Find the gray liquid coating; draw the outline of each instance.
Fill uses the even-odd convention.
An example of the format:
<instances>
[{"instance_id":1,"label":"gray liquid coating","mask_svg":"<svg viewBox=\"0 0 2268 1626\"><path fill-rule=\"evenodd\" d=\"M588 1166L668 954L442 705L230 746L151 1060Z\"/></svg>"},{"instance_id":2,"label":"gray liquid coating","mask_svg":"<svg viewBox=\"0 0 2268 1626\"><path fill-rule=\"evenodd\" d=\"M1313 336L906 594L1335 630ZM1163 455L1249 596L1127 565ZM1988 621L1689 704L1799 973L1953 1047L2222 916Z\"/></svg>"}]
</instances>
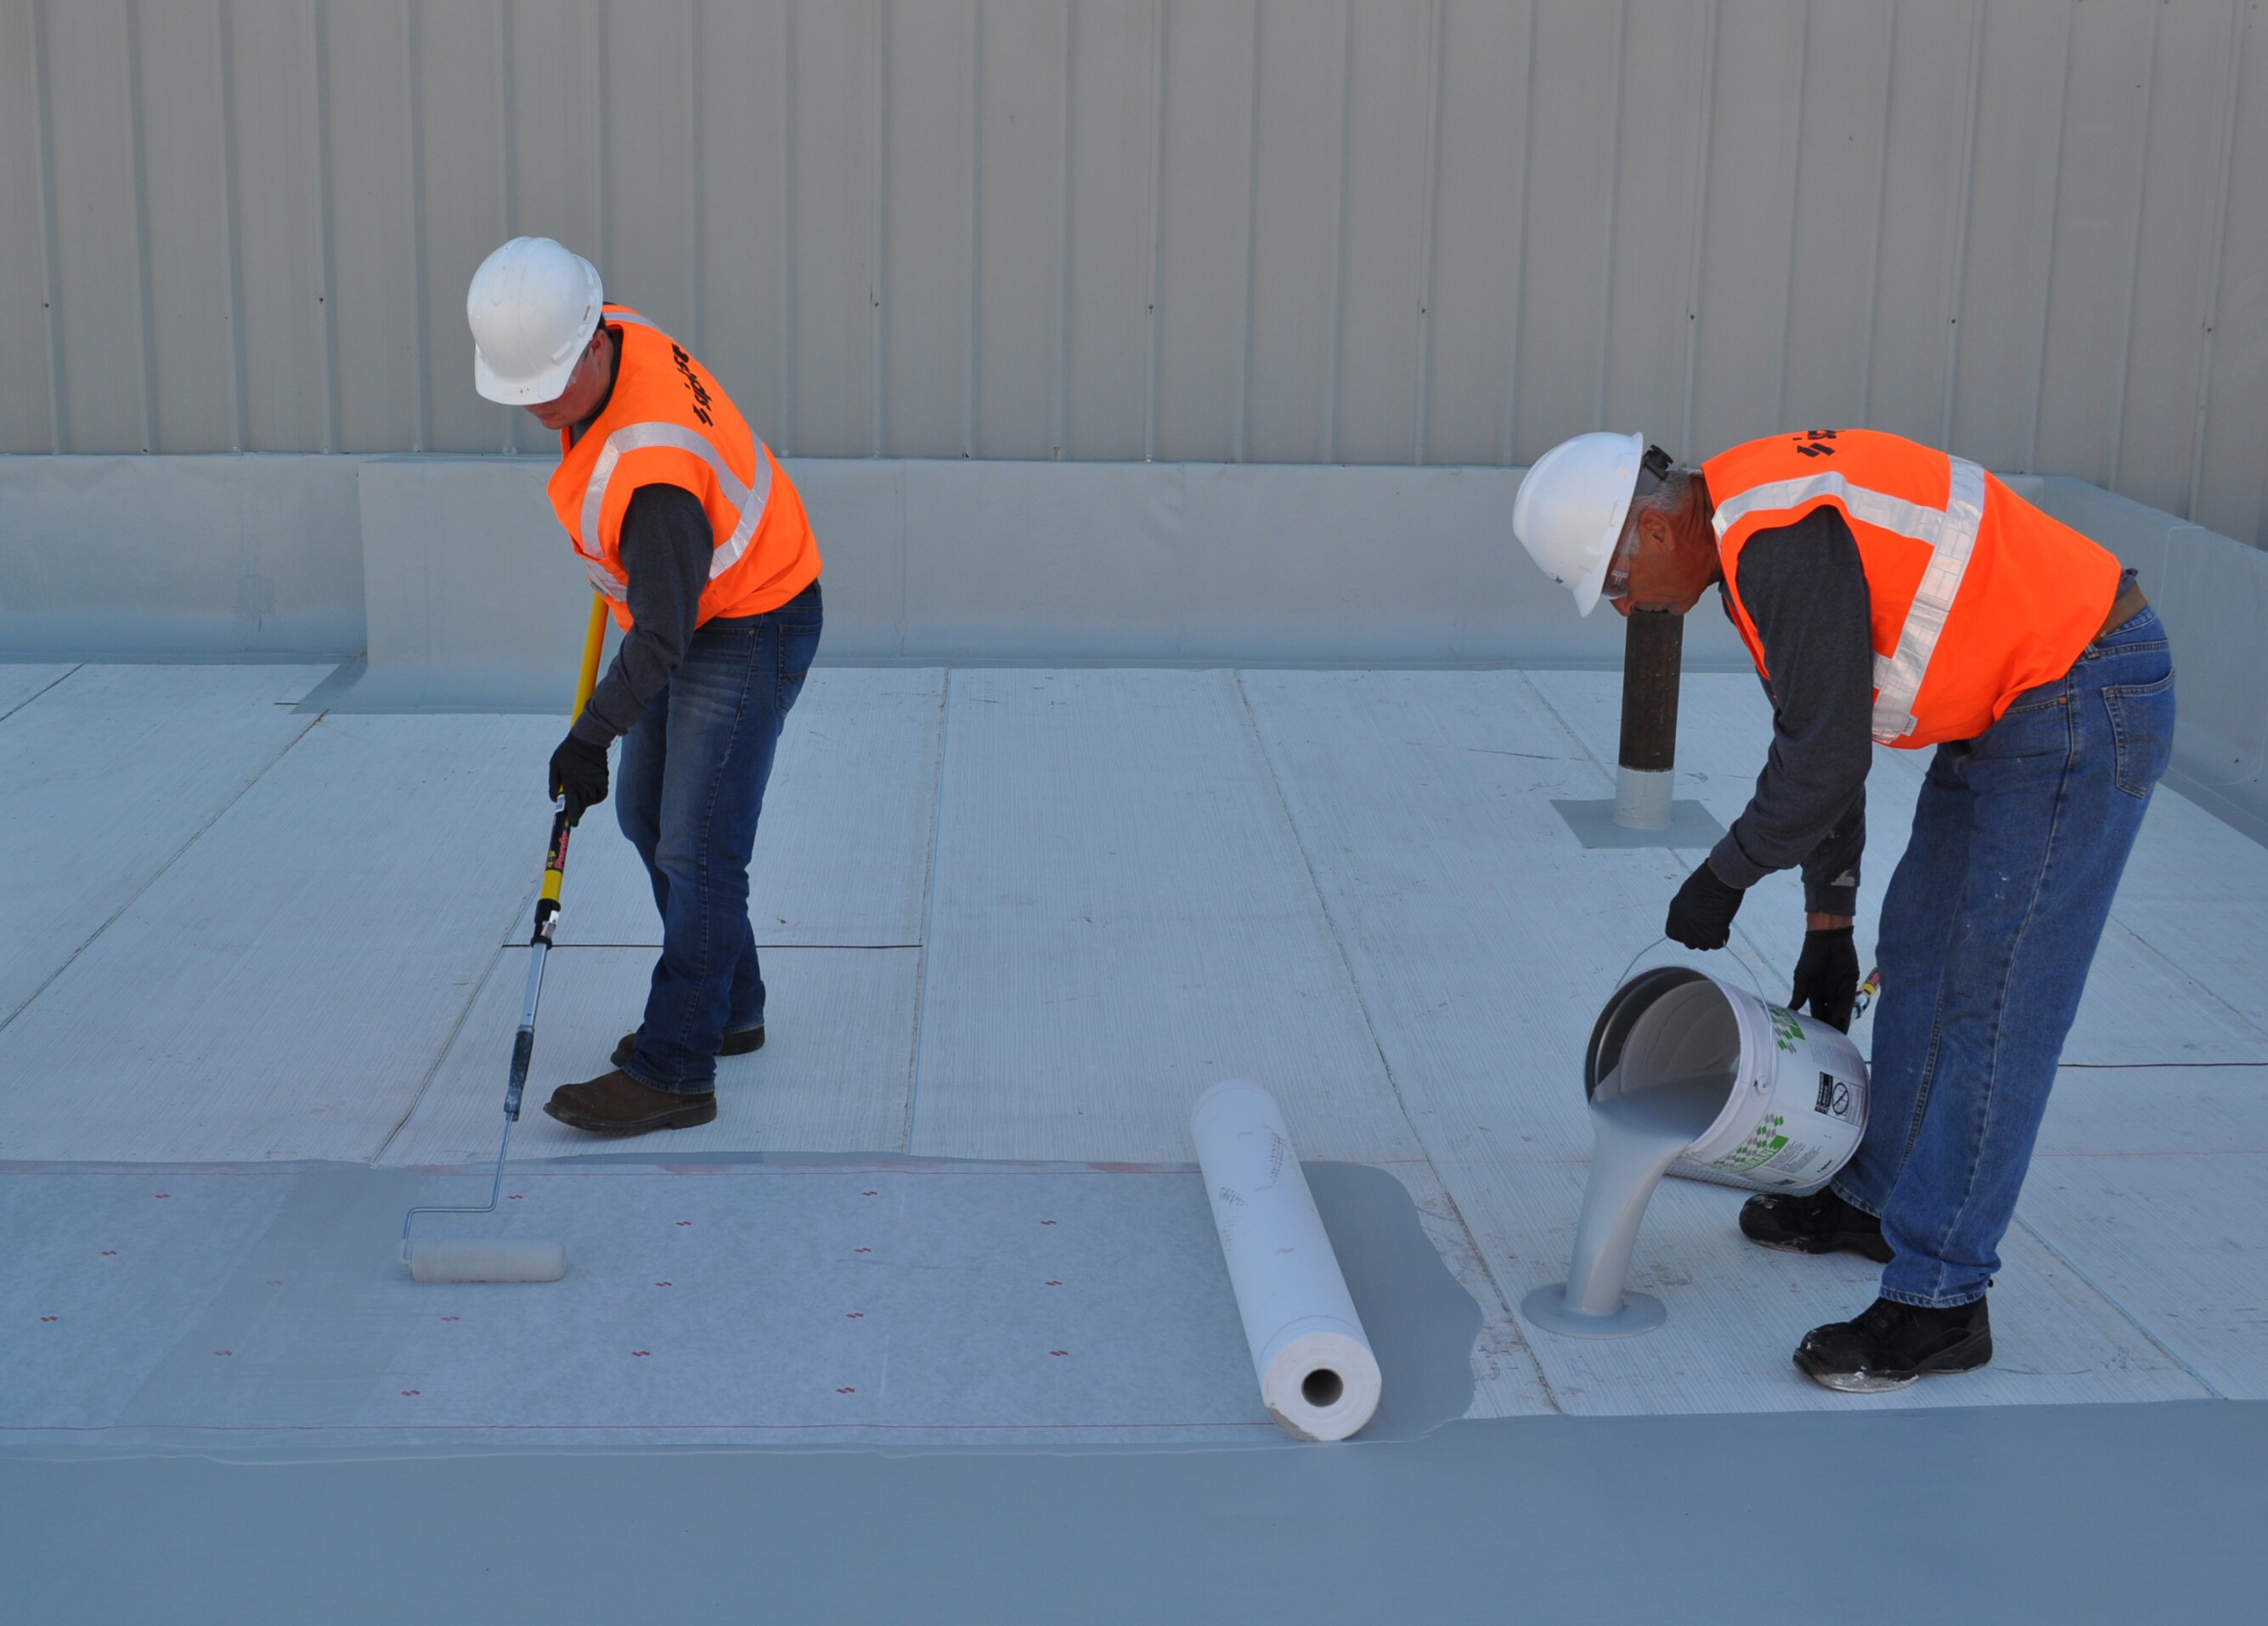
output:
<instances>
[{"instance_id":1,"label":"gray liquid coating","mask_svg":"<svg viewBox=\"0 0 2268 1626\"><path fill-rule=\"evenodd\" d=\"M1602 1080L1591 1107L1596 1144L1565 1295L1565 1308L1572 1313L1609 1316L1623 1305L1623 1287L1637 1232L1653 1189L1672 1162L1707 1129L1723 1107L1734 1084L1734 1073L1722 1071L1667 1079L1632 1094L1614 1091L1615 1073Z\"/></svg>"}]
</instances>

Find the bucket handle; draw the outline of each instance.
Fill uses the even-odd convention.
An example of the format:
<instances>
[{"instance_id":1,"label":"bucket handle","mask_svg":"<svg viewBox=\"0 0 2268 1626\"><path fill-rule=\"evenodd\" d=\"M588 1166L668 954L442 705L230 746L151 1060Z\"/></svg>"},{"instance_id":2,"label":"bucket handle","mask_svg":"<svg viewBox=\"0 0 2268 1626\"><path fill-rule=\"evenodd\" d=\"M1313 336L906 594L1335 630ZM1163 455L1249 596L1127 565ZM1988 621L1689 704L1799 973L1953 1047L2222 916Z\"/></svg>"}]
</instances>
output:
<instances>
[{"instance_id":1,"label":"bucket handle","mask_svg":"<svg viewBox=\"0 0 2268 1626\"><path fill-rule=\"evenodd\" d=\"M1660 946L1672 941L1664 934L1648 942L1635 953L1616 979L1613 986L1618 989L1626 982L1640 960ZM1734 962L1742 969L1760 999L1768 1004L1776 1004L1764 990L1753 968L1734 956Z\"/></svg>"}]
</instances>

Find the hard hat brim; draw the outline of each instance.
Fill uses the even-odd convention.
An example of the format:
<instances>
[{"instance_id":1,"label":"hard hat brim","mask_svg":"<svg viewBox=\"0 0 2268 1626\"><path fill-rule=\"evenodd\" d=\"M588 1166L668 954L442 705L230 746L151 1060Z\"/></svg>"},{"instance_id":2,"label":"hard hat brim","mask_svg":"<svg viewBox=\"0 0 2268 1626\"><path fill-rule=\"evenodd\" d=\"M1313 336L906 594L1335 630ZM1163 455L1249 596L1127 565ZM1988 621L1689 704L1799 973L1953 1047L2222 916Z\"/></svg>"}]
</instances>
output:
<instances>
[{"instance_id":1,"label":"hard hat brim","mask_svg":"<svg viewBox=\"0 0 2268 1626\"><path fill-rule=\"evenodd\" d=\"M1622 478L1618 468L1619 489L1611 509L1614 518L1593 564L1581 581L1570 585L1580 616L1587 617L1596 607L1624 527L1628 519L1630 505L1641 470L1646 441L1643 433L1631 436L1634 451L1628 460L1627 479Z\"/></svg>"},{"instance_id":2,"label":"hard hat brim","mask_svg":"<svg viewBox=\"0 0 2268 1626\"><path fill-rule=\"evenodd\" d=\"M1631 479L1622 493L1615 527L1595 564L1582 581L1572 585L1572 590L1580 616L1587 617L1596 607L1602 598L1604 581L1612 562L1624 522L1627 519L1630 498L1637 485L1634 473Z\"/></svg>"},{"instance_id":3,"label":"hard hat brim","mask_svg":"<svg viewBox=\"0 0 2268 1626\"><path fill-rule=\"evenodd\" d=\"M476 392L484 398L501 404L526 407L555 401L563 393L591 335L587 332L583 335L567 360L527 379L509 379L495 372L475 346L475 366Z\"/></svg>"}]
</instances>

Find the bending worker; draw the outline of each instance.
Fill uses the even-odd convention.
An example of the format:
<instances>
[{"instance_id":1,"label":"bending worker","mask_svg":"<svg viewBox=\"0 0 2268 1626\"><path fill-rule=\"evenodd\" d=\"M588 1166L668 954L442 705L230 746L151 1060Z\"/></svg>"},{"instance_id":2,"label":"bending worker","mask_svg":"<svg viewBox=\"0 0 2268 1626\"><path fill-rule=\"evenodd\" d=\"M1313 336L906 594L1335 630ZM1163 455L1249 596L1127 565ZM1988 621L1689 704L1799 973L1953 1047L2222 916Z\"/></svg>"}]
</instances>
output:
<instances>
[{"instance_id":1,"label":"bending worker","mask_svg":"<svg viewBox=\"0 0 2268 1626\"><path fill-rule=\"evenodd\" d=\"M491 401L523 406L561 437L561 461L548 487L553 506L593 585L606 596L623 636L616 656L549 763L547 793L563 798L571 824L608 794L608 746L622 739L618 823L644 864L662 919L663 939L641 1026L613 1051L613 1071L556 1090L545 1111L575 1129L618 1136L707 1123L716 1118L716 1060L762 1046L765 990L747 913L747 867L779 732L810 667L821 632L821 558L796 488L708 371L644 317L602 300L600 279L590 263L548 238L517 238L493 252L475 274L468 297L478 392Z\"/></svg>"},{"instance_id":2,"label":"bending worker","mask_svg":"<svg viewBox=\"0 0 2268 1626\"><path fill-rule=\"evenodd\" d=\"M1811 1254L1852 1251L1884 1263L1878 1299L1854 1320L1814 1328L1794 1352L1798 1367L1827 1387L1866 1393L1985 1365L1992 1350L1985 1298L2089 966L2153 788L2167 764L2175 720L2174 676L2163 629L2114 555L2022 500L1978 466L1886 433L1839 430L1778 436L1736 446L1696 468L1676 467L1638 436L1584 434L1553 449L1528 474L1515 500L1514 529L1533 557L1589 611L1602 596L1620 610L1689 611L1712 583L1763 677L1775 712L1770 755L1747 809L1671 901L1667 935L1695 950L1724 947L1746 889L1771 871L1801 866L1808 918L1791 1004L1847 1030L1859 976L1852 931L1872 742L1934 752L1880 922L1871 1105L1861 1147L1830 1186L1809 1196L1756 1196L1741 1211L1742 1232L1764 1247Z\"/></svg>"}]
</instances>

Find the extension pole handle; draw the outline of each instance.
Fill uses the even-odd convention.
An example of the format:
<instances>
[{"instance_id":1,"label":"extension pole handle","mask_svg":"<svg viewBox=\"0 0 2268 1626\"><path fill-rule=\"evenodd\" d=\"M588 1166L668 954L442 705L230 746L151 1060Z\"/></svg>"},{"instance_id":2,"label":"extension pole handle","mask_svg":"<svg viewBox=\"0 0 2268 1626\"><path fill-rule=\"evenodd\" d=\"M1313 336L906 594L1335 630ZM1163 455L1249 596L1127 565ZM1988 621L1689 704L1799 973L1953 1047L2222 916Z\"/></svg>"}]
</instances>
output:
<instances>
[{"instance_id":1,"label":"extension pole handle","mask_svg":"<svg viewBox=\"0 0 2268 1626\"><path fill-rule=\"evenodd\" d=\"M594 688L609 615L607 597L594 590L586 627L586 634L578 681L570 721L579 717Z\"/></svg>"},{"instance_id":2,"label":"extension pole handle","mask_svg":"<svg viewBox=\"0 0 2268 1626\"><path fill-rule=\"evenodd\" d=\"M556 915L571 829L563 800L555 804L556 811L547 850L547 857L533 942L548 945L552 917ZM594 591L586 626L585 640L571 723L580 717L594 688L608 620L608 602L604 594Z\"/></svg>"}]
</instances>

